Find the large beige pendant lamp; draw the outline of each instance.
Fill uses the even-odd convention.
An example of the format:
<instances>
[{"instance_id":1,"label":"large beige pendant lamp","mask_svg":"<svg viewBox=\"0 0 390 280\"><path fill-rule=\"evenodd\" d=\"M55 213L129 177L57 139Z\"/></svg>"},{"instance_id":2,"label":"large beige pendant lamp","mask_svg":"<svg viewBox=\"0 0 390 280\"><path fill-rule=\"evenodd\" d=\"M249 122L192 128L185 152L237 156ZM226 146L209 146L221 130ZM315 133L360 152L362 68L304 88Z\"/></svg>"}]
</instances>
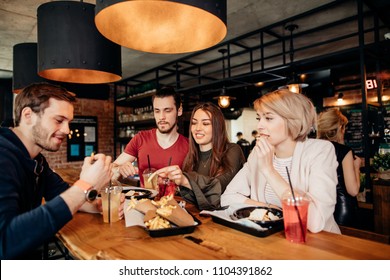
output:
<instances>
[{"instance_id":1,"label":"large beige pendant lamp","mask_svg":"<svg viewBox=\"0 0 390 280\"><path fill-rule=\"evenodd\" d=\"M208 48L215 45L223 40L227 34L226 17L226 0L219 1L215 0L210 1L182 0L184 1L150 0L96 0L96 13L95 22L98 30L106 37L116 43L128 48L146 52L165 54L184 53L197 51Z\"/></svg>"},{"instance_id":2,"label":"large beige pendant lamp","mask_svg":"<svg viewBox=\"0 0 390 280\"><path fill-rule=\"evenodd\" d=\"M117 81L121 79L121 47L101 35L97 29L94 22L95 12L95 5L87 3L72 1L56 1L46 3L39 6L37 11L38 25L38 75L51 80L72 83L91 84L108 83Z\"/></svg>"}]
</instances>

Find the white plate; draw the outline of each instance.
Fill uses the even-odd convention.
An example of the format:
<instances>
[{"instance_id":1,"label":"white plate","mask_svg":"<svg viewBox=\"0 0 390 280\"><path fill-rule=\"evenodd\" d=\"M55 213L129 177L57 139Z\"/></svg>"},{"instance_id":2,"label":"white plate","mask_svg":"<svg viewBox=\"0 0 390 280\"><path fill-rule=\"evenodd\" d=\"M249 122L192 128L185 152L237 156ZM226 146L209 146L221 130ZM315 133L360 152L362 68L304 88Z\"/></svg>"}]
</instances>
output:
<instances>
[{"instance_id":1,"label":"white plate","mask_svg":"<svg viewBox=\"0 0 390 280\"><path fill-rule=\"evenodd\" d=\"M151 191L152 194L151 194L150 198L153 198L157 196L158 192L159 191L151 189L147 189L140 187L124 186L123 187L122 186L123 190L124 191L128 191L133 190L135 191L140 190L138 191L146 190Z\"/></svg>"}]
</instances>

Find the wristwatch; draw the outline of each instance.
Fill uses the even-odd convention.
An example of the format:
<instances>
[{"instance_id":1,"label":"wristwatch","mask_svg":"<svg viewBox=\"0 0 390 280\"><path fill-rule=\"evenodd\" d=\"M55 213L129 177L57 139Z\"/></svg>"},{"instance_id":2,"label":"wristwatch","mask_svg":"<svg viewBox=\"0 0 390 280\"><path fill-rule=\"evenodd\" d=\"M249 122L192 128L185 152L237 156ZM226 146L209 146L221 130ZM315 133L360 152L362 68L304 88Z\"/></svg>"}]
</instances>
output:
<instances>
[{"instance_id":1,"label":"wristwatch","mask_svg":"<svg viewBox=\"0 0 390 280\"><path fill-rule=\"evenodd\" d=\"M85 197L86 201L91 202L93 202L96 198L98 195L98 191L92 187L89 189L84 191L85 195Z\"/></svg>"},{"instance_id":2,"label":"wristwatch","mask_svg":"<svg viewBox=\"0 0 390 280\"><path fill-rule=\"evenodd\" d=\"M96 198L98 195L98 191L91 186L91 185L86 182L82 180L79 180L75 182L74 185L80 188L84 191L85 196L85 200L89 202L93 202Z\"/></svg>"}]
</instances>

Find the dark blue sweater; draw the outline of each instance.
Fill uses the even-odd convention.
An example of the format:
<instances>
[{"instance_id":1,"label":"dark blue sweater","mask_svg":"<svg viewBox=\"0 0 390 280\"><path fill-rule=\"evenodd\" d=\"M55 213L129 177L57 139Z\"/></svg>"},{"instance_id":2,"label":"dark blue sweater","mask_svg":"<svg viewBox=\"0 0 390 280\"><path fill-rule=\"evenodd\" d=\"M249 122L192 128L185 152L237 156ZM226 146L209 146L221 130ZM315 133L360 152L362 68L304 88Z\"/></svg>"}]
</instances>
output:
<instances>
[{"instance_id":1,"label":"dark blue sweater","mask_svg":"<svg viewBox=\"0 0 390 280\"><path fill-rule=\"evenodd\" d=\"M7 128L0 128L0 259L27 259L39 247L48 240L72 218L72 214L64 201L59 195L69 187L67 183L49 167L47 162L43 155L39 154L35 159L31 159L27 150L23 144L13 131ZM45 198L46 203L42 206L42 198Z\"/></svg>"}]
</instances>

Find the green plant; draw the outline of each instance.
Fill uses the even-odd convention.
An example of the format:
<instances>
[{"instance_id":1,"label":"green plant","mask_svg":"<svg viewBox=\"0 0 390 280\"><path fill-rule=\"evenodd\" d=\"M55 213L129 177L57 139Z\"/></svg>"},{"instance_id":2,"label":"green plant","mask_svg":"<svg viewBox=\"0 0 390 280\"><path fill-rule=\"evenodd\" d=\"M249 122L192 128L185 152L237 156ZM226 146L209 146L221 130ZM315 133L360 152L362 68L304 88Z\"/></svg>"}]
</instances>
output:
<instances>
[{"instance_id":1,"label":"green plant","mask_svg":"<svg viewBox=\"0 0 390 280\"><path fill-rule=\"evenodd\" d=\"M379 172L382 172L390 169L390 153L386 153L382 154L375 154L373 158L372 167Z\"/></svg>"}]
</instances>

